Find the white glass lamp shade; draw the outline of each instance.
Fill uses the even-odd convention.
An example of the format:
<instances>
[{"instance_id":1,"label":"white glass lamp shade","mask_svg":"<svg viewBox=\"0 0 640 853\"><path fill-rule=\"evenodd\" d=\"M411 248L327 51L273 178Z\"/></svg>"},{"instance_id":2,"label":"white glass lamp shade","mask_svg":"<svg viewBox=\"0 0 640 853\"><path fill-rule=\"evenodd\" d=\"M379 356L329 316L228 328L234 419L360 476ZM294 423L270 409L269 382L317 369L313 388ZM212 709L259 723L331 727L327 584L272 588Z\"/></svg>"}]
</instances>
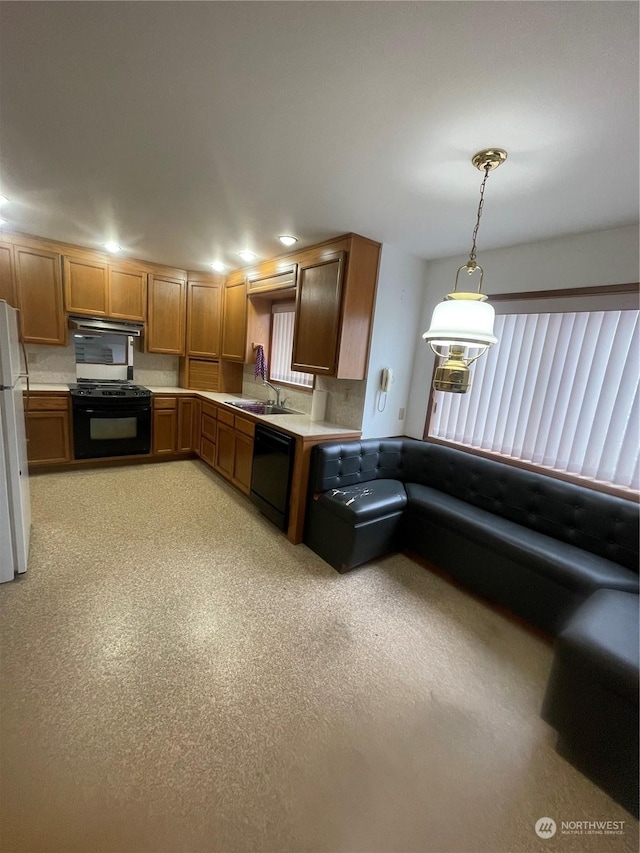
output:
<instances>
[{"instance_id":1,"label":"white glass lamp shade","mask_svg":"<svg viewBox=\"0 0 640 853\"><path fill-rule=\"evenodd\" d=\"M493 307L486 302L463 299L450 299L440 303L435 307L432 317L430 328L422 336L424 340L436 346L449 346L453 345L471 347L489 347L498 342L493 333L495 314Z\"/></svg>"}]
</instances>

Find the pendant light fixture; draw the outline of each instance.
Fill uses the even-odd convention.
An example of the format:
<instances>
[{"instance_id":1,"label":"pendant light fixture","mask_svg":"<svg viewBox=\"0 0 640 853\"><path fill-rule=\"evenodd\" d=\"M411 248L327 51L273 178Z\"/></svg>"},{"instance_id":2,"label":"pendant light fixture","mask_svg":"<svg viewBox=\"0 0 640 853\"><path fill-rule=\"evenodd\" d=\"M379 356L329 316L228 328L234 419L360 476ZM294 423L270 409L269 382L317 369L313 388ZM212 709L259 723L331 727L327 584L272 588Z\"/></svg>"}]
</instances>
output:
<instances>
[{"instance_id":1,"label":"pendant light fixture","mask_svg":"<svg viewBox=\"0 0 640 853\"><path fill-rule=\"evenodd\" d=\"M445 360L436 369L433 384L434 390L465 394L472 384L469 366L498 341L493 332L495 312L492 306L487 303L487 298L481 291L484 272L476 261L476 240L484 202L484 191L489 173L495 169L507 159L507 152L497 147L480 151L474 155L471 162L479 171L484 171L476 222L472 238L472 246L468 261L457 270L453 292L446 295L443 302L439 303L434 310L430 327L422 336L430 345L436 356ZM463 269L470 276L479 271L478 292L458 291L458 278ZM467 350L481 350L472 356Z\"/></svg>"}]
</instances>

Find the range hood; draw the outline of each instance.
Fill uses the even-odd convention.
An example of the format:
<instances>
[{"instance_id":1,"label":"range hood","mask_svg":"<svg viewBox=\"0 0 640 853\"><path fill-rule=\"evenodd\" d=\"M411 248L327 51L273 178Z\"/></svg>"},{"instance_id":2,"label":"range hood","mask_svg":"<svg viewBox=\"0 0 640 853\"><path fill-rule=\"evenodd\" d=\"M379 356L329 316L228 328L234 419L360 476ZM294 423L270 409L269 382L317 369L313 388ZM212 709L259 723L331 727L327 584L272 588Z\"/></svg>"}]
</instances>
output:
<instances>
[{"instance_id":1,"label":"range hood","mask_svg":"<svg viewBox=\"0 0 640 853\"><path fill-rule=\"evenodd\" d=\"M69 328L81 331L93 333L102 333L128 335L139 337L143 334L144 328L143 324L100 318L69 316Z\"/></svg>"}]
</instances>

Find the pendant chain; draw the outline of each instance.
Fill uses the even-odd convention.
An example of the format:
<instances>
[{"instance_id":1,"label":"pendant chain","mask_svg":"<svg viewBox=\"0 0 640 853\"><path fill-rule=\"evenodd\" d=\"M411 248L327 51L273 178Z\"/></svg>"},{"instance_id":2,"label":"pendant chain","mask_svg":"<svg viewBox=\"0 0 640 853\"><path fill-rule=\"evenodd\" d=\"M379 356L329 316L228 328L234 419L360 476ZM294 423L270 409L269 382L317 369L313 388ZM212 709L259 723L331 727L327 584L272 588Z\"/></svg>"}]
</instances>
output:
<instances>
[{"instance_id":1,"label":"pendant chain","mask_svg":"<svg viewBox=\"0 0 640 853\"><path fill-rule=\"evenodd\" d=\"M485 174L480 191L480 200L477 213L477 219L472 238L472 246L469 258L469 262L475 262L476 256L476 240L483 208L484 202L484 193L485 187L490 170L490 165L485 166Z\"/></svg>"}]
</instances>

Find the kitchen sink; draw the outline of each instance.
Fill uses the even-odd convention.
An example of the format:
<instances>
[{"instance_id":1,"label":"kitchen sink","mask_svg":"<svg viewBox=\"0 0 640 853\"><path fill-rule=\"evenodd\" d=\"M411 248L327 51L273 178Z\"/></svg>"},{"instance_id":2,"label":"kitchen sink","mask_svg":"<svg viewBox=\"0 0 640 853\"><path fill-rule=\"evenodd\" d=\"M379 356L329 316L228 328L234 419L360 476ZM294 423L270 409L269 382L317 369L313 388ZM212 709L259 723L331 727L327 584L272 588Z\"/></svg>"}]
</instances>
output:
<instances>
[{"instance_id":1,"label":"kitchen sink","mask_svg":"<svg viewBox=\"0 0 640 853\"><path fill-rule=\"evenodd\" d=\"M238 402L226 401L231 405L254 414L262 415L289 414L300 414L300 412L272 404L260 402L254 402L242 401Z\"/></svg>"}]
</instances>

